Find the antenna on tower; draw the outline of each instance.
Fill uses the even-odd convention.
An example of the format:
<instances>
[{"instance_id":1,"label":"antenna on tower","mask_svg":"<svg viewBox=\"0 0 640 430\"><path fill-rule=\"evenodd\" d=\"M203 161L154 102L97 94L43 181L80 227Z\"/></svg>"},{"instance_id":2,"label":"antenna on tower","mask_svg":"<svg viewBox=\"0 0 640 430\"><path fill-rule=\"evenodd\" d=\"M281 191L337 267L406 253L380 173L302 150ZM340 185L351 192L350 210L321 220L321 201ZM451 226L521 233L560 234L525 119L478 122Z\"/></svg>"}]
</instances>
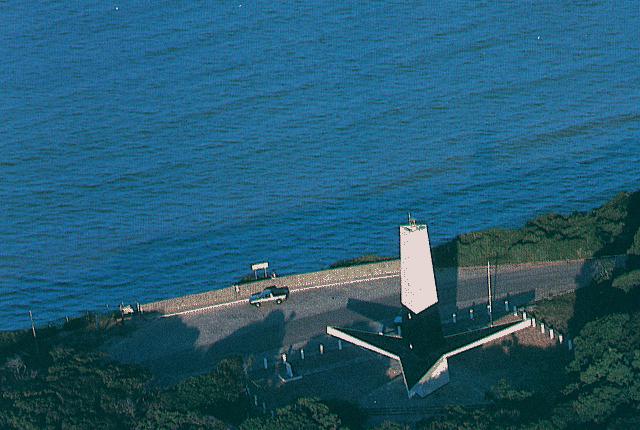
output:
<instances>
[{"instance_id":1,"label":"antenna on tower","mask_svg":"<svg viewBox=\"0 0 640 430\"><path fill-rule=\"evenodd\" d=\"M409 225L414 226L416 225L416 220L413 218L412 217L410 211L408 214L408 221Z\"/></svg>"}]
</instances>

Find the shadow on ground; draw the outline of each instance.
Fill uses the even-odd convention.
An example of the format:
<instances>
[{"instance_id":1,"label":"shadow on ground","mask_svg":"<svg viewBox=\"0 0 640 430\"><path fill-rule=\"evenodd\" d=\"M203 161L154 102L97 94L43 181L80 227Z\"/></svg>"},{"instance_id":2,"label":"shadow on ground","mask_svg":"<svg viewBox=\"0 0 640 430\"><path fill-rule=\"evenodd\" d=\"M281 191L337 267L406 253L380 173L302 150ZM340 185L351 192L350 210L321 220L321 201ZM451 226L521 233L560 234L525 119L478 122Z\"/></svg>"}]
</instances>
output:
<instances>
[{"instance_id":1,"label":"shadow on ground","mask_svg":"<svg viewBox=\"0 0 640 430\"><path fill-rule=\"evenodd\" d=\"M626 270L640 268L640 262L637 256L633 255L634 238L640 227L640 192L636 192L629 195L624 216L620 219L605 219L599 223L606 227L599 227L597 235L604 245L595 253L595 257L604 257L612 255L627 255L625 259L615 259L610 262L597 260L584 264L575 281L588 286L575 291L575 301L573 305L573 313L568 321L567 328L570 336L576 336L586 323L610 314L633 311L640 308L640 291L634 290L627 292L612 286L612 282L616 275ZM608 228L611 222L619 228Z\"/></svg>"}]
</instances>

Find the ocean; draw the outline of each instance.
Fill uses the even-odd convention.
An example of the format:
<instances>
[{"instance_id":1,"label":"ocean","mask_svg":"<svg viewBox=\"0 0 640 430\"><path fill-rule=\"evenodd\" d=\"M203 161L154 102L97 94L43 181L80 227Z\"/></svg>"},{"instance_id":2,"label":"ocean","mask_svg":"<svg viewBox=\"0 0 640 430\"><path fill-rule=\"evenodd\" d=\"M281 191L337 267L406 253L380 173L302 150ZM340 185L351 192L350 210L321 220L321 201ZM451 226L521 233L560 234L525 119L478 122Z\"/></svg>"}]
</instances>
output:
<instances>
[{"instance_id":1,"label":"ocean","mask_svg":"<svg viewBox=\"0 0 640 430\"><path fill-rule=\"evenodd\" d=\"M259 1L157 2L139 1L3 2L0 15L0 330L28 327L31 309L37 324L92 311L226 287L250 271L250 264L265 261L280 275L320 270L335 261L367 254L398 256L397 226L410 214L429 225L434 245L466 232L494 227L518 227L535 216L552 211L566 214L596 207L620 192L640 189L640 8L636 1L446 2Z\"/></svg>"}]
</instances>

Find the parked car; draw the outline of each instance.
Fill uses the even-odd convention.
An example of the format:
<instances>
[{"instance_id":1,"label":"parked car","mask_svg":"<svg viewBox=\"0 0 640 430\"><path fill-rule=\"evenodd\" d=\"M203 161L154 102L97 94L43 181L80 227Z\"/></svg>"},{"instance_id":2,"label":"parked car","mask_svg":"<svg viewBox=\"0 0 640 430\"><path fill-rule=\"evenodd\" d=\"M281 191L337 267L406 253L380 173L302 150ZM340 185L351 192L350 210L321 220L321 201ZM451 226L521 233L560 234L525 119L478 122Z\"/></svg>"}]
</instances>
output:
<instances>
[{"instance_id":1,"label":"parked car","mask_svg":"<svg viewBox=\"0 0 640 430\"><path fill-rule=\"evenodd\" d=\"M249 304L259 307L262 303L267 302L275 302L279 304L288 299L289 293L289 289L286 287L278 287L274 285L266 288L261 292L251 295L249 299Z\"/></svg>"}]
</instances>

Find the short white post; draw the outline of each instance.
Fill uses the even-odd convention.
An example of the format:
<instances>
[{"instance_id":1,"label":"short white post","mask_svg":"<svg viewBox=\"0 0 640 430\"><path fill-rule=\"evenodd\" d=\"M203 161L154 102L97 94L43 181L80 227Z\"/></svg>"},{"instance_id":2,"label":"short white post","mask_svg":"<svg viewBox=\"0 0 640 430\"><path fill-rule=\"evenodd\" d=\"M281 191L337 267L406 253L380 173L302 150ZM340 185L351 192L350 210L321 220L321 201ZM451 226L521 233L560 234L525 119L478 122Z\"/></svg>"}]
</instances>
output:
<instances>
[{"instance_id":1,"label":"short white post","mask_svg":"<svg viewBox=\"0 0 640 430\"><path fill-rule=\"evenodd\" d=\"M338 339L338 350L342 350L343 346L342 344L342 340Z\"/></svg>"},{"instance_id":2,"label":"short white post","mask_svg":"<svg viewBox=\"0 0 640 430\"><path fill-rule=\"evenodd\" d=\"M324 352L324 345L322 344L319 345L319 349L321 356Z\"/></svg>"},{"instance_id":3,"label":"short white post","mask_svg":"<svg viewBox=\"0 0 640 430\"><path fill-rule=\"evenodd\" d=\"M263 357L263 365L264 369L268 369L268 364L267 357Z\"/></svg>"},{"instance_id":4,"label":"short white post","mask_svg":"<svg viewBox=\"0 0 640 430\"><path fill-rule=\"evenodd\" d=\"M504 303L505 307L505 312L508 312L509 310L509 301L507 300L506 299Z\"/></svg>"},{"instance_id":5,"label":"short white post","mask_svg":"<svg viewBox=\"0 0 640 430\"><path fill-rule=\"evenodd\" d=\"M573 343L571 339L567 339L567 344L568 350L572 350L573 348Z\"/></svg>"},{"instance_id":6,"label":"short white post","mask_svg":"<svg viewBox=\"0 0 640 430\"><path fill-rule=\"evenodd\" d=\"M287 361L287 357L286 353L282 353L282 355L281 355L283 363L286 363Z\"/></svg>"},{"instance_id":7,"label":"short white post","mask_svg":"<svg viewBox=\"0 0 640 430\"><path fill-rule=\"evenodd\" d=\"M532 326L535 327L537 326L536 319L537 318L532 318Z\"/></svg>"},{"instance_id":8,"label":"short white post","mask_svg":"<svg viewBox=\"0 0 640 430\"><path fill-rule=\"evenodd\" d=\"M559 333L558 336L558 341L559 343L563 343L564 337L563 339L563 335Z\"/></svg>"},{"instance_id":9,"label":"short white post","mask_svg":"<svg viewBox=\"0 0 640 430\"><path fill-rule=\"evenodd\" d=\"M512 306L513 314L513 315L517 315L518 314L516 305L514 305Z\"/></svg>"},{"instance_id":10,"label":"short white post","mask_svg":"<svg viewBox=\"0 0 640 430\"><path fill-rule=\"evenodd\" d=\"M452 316L452 320L454 324L457 322L457 317L456 313L453 313Z\"/></svg>"},{"instance_id":11,"label":"short white post","mask_svg":"<svg viewBox=\"0 0 640 430\"><path fill-rule=\"evenodd\" d=\"M522 316L523 321L524 320L528 319L527 318L527 314L524 310Z\"/></svg>"},{"instance_id":12,"label":"short white post","mask_svg":"<svg viewBox=\"0 0 640 430\"><path fill-rule=\"evenodd\" d=\"M541 333L543 333L544 335L545 331L545 327L544 323L541 322L540 325Z\"/></svg>"},{"instance_id":13,"label":"short white post","mask_svg":"<svg viewBox=\"0 0 640 430\"><path fill-rule=\"evenodd\" d=\"M554 339L554 330L555 329L551 328L549 330L549 335L550 339Z\"/></svg>"},{"instance_id":14,"label":"short white post","mask_svg":"<svg viewBox=\"0 0 640 430\"><path fill-rule=\"evenodd\" d=\"M469 313L470 320L473 320L474 318L474 312L472 308L471 310L470 308Z\"/></svg>"},{"instance_id":15,"label":"short white post","mask_svg":"<svg viewBox=\"0 0 640 430\"><path fill-rule=\"evenodd\" d=\"M305 358L304 349L301 349L300 352L301 359L304 360Z\"/></svg>"}]
</instances>

